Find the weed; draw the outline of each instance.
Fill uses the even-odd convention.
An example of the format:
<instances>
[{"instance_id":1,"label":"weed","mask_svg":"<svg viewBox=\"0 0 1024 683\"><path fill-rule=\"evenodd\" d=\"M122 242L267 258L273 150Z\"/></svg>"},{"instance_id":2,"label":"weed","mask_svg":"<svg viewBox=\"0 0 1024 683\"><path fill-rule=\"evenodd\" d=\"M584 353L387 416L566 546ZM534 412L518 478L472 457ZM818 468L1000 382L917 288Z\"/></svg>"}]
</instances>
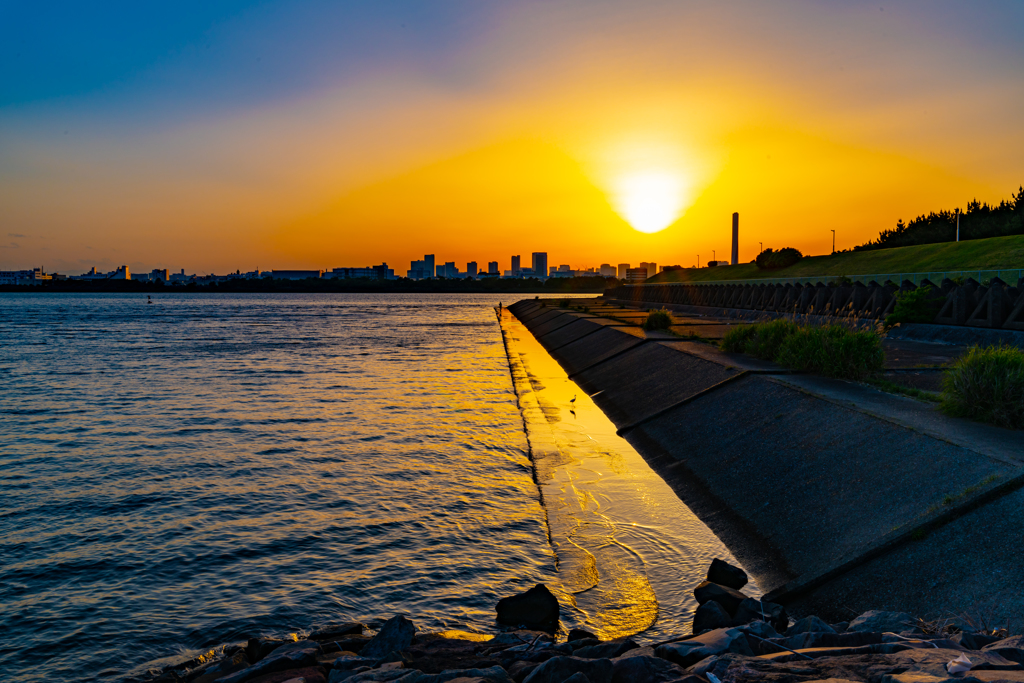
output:
<instances>
[{"instance_id":1,"label":"weed","mask_svg":"<svg viewBox=\"0 0 1024 683\"><path fill-rule=\"evenodd\" d=\"M648 312L647 318L643 324L644 330L664 330L669 328L672 324L672 320L671 316L667 310L652 310Z\"/></svg>"},{"instance_id":2,"label":"weed","mask_svg":"<svg viewBox=\"0 0 1024 683\"><path fill-rule=\"evenodd\" d=\"M1018 429L1024 428L1024 352L1014 347L1002 346L979 347L975 346L954 362L943 378L942 409L948 414L989 423L1003 427Z\"/></svg>"},{"instance_id":3,"label":"weed","mask_svg":"<svg viewBox=\"0 0 1024 683\"><path fill-rule=\"evenodd\" d=\"M558 306L562 308L570 308L571 304L570 299L565 298L567 299L562 299L558 302Z\"/></svg>"},{"instance_id":4,"label":"weed","mask_svg":"<svg viewBox=\"0 0 1024 683\"><path fill-rule=\"evenodd\" d=\"M933 392L926 391L911 387L907 387L882 378L870 377L864 379L865 382L879 389L888 393L901 394L917 399L936 403L940 401L940 397Z\"/></svg>"}]
</instances>

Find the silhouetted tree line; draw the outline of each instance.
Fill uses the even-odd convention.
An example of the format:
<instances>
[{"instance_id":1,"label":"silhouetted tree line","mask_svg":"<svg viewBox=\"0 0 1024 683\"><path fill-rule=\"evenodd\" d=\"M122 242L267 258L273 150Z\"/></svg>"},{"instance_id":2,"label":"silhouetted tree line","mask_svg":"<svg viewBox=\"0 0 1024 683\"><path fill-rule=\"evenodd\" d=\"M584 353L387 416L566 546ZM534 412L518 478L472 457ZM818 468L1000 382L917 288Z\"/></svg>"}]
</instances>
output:
<instances>
[{"instance_id":1,"label":"silhouetted tree line","mask_svg":"<svg viewBox=\"0 0 1024 683\"><path fill-rule=\"evenodd\" d=\"M997 205L982 203L975 199L968 203L966 211L960 214L960 241L1020 234L1024 234L1024 186L1021 186L1011 200L1003 200ZM854 251L870 250L954 241L956 237L957 215L955 211L944 210L920 216L906 223L900 218L895 228L881 231L878 238L865 244L854 247Z\"/></svg>"}]
</instances>

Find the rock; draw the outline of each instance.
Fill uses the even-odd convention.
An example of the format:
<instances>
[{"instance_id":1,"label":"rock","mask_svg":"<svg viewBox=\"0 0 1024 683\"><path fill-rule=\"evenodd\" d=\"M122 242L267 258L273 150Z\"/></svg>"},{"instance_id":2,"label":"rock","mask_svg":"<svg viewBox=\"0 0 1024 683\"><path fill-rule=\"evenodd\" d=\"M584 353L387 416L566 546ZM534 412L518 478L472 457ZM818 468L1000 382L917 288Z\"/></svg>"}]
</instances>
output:
<instances>
[{"instance_id":1,"label":"rock","mask_svg":"<svg viewBox=\"0 0 1024 683\"><path fill-rule=\"evenodd\" d=\"M498 661L492 654L491 642L478 642L448 638L434 634L417 637L410 648L403 653L409 667L427 673L440 673L446 670L469 669L484 669L499 665Z\"/></svg>"},{"instance_id":2,"label":"rock","mask_svg":"<svg viewBox=\"0 0 1024 683\"><path fill-rule=\"evenodd\" d=\"M484 668L447 670L437 674L419 674L409 679L409 683L511 683L515 683L506 671L499 666Z\"/></svg>"},{"instance_id":3,"label":"rock","mask_svg":"<svg viewBox=\"0 0 1024 683\"><path fill-rule=\"evenodd\" d=\"M269 674L252 679L250 683L287 683L292 681L301 680L305 683L327 683L327 678L325 670L320 667L306 667L308 668L293 669Z\"/></svg>"},{"instance_id":4,"label":"rock","mask_svg":"<svg viewBox=\"0 0 1024 683\"><path fill-rule=\"evenodd\" d=\"M335 641L342 639L346 636L355 635L362 635L364 628L363 624L354 622L350 623L334 623L322 626L312 631L307 639L318 642Z\"/></svg>"},{"instance_id":5,"label":"rock","mask_svg":"<svg viewBox=\"0 0 1024 683\"><path fill-rule=\"evenodd\" d=\"M366 644L371 640L371 636L361 634L346 636L339 640L335 641L321 641L321 647L325 652L342 651L346 651L353 652L358 654Z\"/></svg>"},{"instance_id":6,"label":"rock","mask_svg":"<svg viewBox=\"0 0 1024 683\"><path fill-rule=\"evenodd\" d=\"M685 641L661 645L655 648L656 655L684 667L688 667L704 658L725 653L733 653L748 656L755 655L750 647L745 633L739 627L729 629L717 629Z\"/></svg>"},{"instance_id":7,"label":"rock","mask_svg":"<svg viewBox=\"0 0 1024 683\"><path fill-rule=\"evenodd\" d=\"M245 650L248 661L252 664L257 663L277 648L289 642L295 642L278 639L266 638L253 638L248 640Z\"/></svg>"},{"instance_id":8,"label":"rock","mask_svg":"<svg viewBox=\"0 0 1024 683\"><path fill-rule=\"evenodd\" d=\"M786 632L789 622L788 614L783 606L775 603L764 602L750 598L745 598L734 612L736 624L743 624L763 620L768 622L774 629L780 632Z\"/></svg>"},{"instance_id":9,"label":"rock","mask_svg":"<svg viewBox=\"0 0 1024 683\"><path fill-rule=\"evenodd\" d=\"M318 657L318 663L331 669L340 671L351 670L361 667L366 667L371 668L376 664L377 660L373 658L364 658L349 652L343 652L341 653L333 653L329 655L322 655Z\"/></svg>"},{"instance_id":10,"label":"rock","mask_svg":"<svg viewBox=\"0 0 1024 683\"><path fill-rule=\"evenodd\" d=\"M706 631L721 628L726 628L733 625L733 619L721 604L714 600L709 600L703 604L699 605L694 614L692 626L692 632L696 634Z\"/></svg>"},{"instance_id":11,"label":"rock","mask_svg":"<svg viewBox=\"0 0 1024 683\"><path fill-rule=\"evenodd\" d=\"M981 652L998 654L1008 660L1019 663L1024 663L1024 636L1017 635L985 645L981 648Z\"/></svg>"},{"instance_id":12,"label":"rock","mask_svg":"<svg viewBox=\"0 0 1024 683\"><path fill-rule=\"evenodd\" d=\"M498 622L503 624L541 630L551 632L557 629L560 613L559 605L556 598L544 584L539 584L524 593L500 599L496 606Z\"/></svg>"},{"instance_id":13,"label":"rock","mask_svg":"<svg viewBox=\"0 0 1024 683\"><path fill-rule=\"evenodd\" d=\"M387 670L374 669L345 677L336 679L333 671L329 683L338 683L338 681L346 681L346 683L384 683L408 678L410 683L419 672L412 671L405 669L393 669Z\"/></svg>"},{"instance_id":14,"label":"rock","mask_svg":"<svg viewBox=\"0 0 1024 683\"><path fill-rule=\"evenodd\" d=\"M840 634L824 632L809 632L773 640L791 649L851 647L859 647L883 643L882 634L867 632L849 632Z\"/></svg>"},{"instance_id":15,"label":"rock","mask_svg":"<svg viewBox=\"0 0 1024 683\"><path fill-rule=\"evenodd\" d=\"M665 683L679 679L686 675L685 671L680 667L657 656L639 656L619 658L612 660L613 669L611 683L633 683L642 681L649 683Z\"/></svg>"},{"instance_id":16,"label":"rock","mask_svg":"<svg viewBox=\"0 0 1024 683\"><path fill-rule=\"evenodd\" d=\"M695 588L693 592L698 604L702 605L711 600L718 602L731 615L735 615L738 607L748 597L734 589L707 581L704 581Z\"/></svg>"},{"instance_id":17,"label":"rock","mask_svg":"<svg viewBox=\"0 0 1024 683\"><path fill-rule=\"evenodd\" d=\"M584 639L569 641L568 644L574 651L580 648L587 647L600 644L602 642L596 638L586 638Z\"/></svg>"},{"instance_id":18,"label":"rock","mask_svg":"<svg viewBox=\"0 0 1024 683\"><path fill-rule=\"evenodd\" d=\"M899 633L910 630L914 630L915 619L909 614L901 612L891 612L874 610L863 613L850 623L847 630L857 632L888 632Z\"/></svg>"},{"instance_id":19,"label":"rock","mask_svg":"<svg viewBox=\"0 0 1024 683\"><path fill-rule=\"evenodd\" d=\"M628 658L639 656L645 656L654 657L656 656L654 647L650 646L644 646L629 650L614 659L613 662Z\"/></svg>"},{"instance_id":20,"label":"rock","mask_svg":"<svg viewBox=\"0 0 1024 683\"><path fill-rule=\"evenodd\" d=\"M340 683L359 674L371 671L371 667L367 666L362 666L347 670L332 670L329 675L328 683Z\"/></svg>"},{"instance_id":21,"label":"rock","mask_svg":"<svg viewBox=\"0 0 1024 683\"><path fill-rule=\"evenodd\" d=\"M784 634L788 637L805 633L836 633L835 629L821 619L815 616L809 616L797 621L786 629Z\"/></svg>"},{"instance_id":22,"label":"rock","mask_svg":"<svg viewBox=\"0 0 1024 683\"><path fill-rule=\"evenodd\" d=\"M412 643L415 632L415 627L412 622L401 615L396 615L387 621L376 635L363 646L359 654L364 657L379 658L383 657L394 651L402 651L408 649Z\"/></svg>"},{"instance_id":23,"label":"rock","mask_svg":"<svg viewBox=\"0 0 1024 683\"><path fill-rule=\"evenodd\" d=\"M554 639L551 634L543 631L527 630L516 630L499 634L485 644L489 646L515 646L537 642L538 643L553 643Z\"/></svg>"},{"instance_id":24,"label":"rock","mask_svg":"<svg viewBox=\"0 0 1024 683\"><path fill-rule=\"evenodd\" d=\"M748 634L756 636L762 639L768 639L779 638L780 634L768 623L763 621L755 621L739 627L740 630Z\"/></svg>"},{"instance_id":25,"label":"rock","mask_svg":"<svg viewBox=\"0 0 1024 683\"><path fill-rule=\"evenodd\" d=\"M563 683L591 683L590 679L586 675L579 671L563 681Z\"/></svg>"},{"instance_id":26,"label":"rock","mask_svg":"<svg viewBox=\"0 0 1024 683\"><path fill-rule=\"evenodd\" d=\"M190 679L195 683L212 683L218 678L247 668L250 664L246 656L245 650L239 650L230 656L214 662L210 662L190 672Z\"/></svg>"},{"instance_id":27,"label":"rock","mask_svg":"<svg viewBox=\"0 0 1024 683\"><path fill-rule=\"evenodd\" d=\"M597 639L596 635L583 629L574 628L569 630L567 638L568 642L585 639Z\"/></svg>"},{"instance_id":28,"label":"rock","mask_svg":"<svg viewBox=\"0 0 1024 683\"><path fill-rule=\"evenodd\" d=\"M297 669L315 666L320 649L317 643L307 640L300 641L281 645L257 663L239 671L216 679L217 683L242 683L267 674L293 669Z\"/></svg>"},{"instance_id":29,"label":"rock","mask_svg":"<svg viewBox=\"0 0 1024 683\"><path fill-rule=\"evenodd\" d=\"M840 633L847 631L849 626L849 622L845 621L843 622L839 622L831 625L831 626L835 632Z\"/></svg>"},{"instance_id":30,"label":"rock","mask_svg":"<svg viewBox=\"0 0 1024 683\"><path fill-rule=\"evenodd\" d=\"M630 639L626 638L609 641L586 647L580 648L572 652L573 656L588 659L609 659L621 656L624 653L639 647L637 643Z\"/></svg>"},{"instance_id":31,"label":"rock","mask_svg":"<svg viewBox=\"0 0 1024 683\"><path fill-rule=\"evenodd\" d=\"M583 673L593 683L611 683L613 671L612 662L606 659L585 659L567 656L558 656L550 659L536 668L524 679L523 683L561 683L574 674Z\"/></svg>"},{"instance_id":32,"label":"rock","mask_svg":"<svg viewBox=\"0 0 1024 683\"><path fill-rule=\"evenodd\" d=\"M515 661L508 669L509 676L517 683L521 683L533 670L537 668L540 664L535 662Z\"/></svg>"},{"instance_id":33,"label":"rock","mask_svg":"<svg viewBox=\"0 0 1024 683\"><path fill-rule=\"evenodd\" d=\"M712 560L707 576L707 581L737 590L742 589L748 582L748 577L744 570L738 567L732 565L722 560L716 558Z\"/></svg>"}]
</instances>

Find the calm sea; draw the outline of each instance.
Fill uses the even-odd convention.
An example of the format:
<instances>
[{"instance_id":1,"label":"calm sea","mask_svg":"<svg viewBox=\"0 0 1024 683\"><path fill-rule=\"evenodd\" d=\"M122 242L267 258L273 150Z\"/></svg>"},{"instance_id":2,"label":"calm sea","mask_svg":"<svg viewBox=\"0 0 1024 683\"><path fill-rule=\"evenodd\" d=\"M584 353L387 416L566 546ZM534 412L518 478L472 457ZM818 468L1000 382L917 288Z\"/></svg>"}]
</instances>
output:
<instances>
[{"instance_id":1,"label":"calm sea","mask_svg":"<svg viewBox=\"0 0 1024 683\"><path fill-rule=\"evenodd\" d=\"M385 619L398 612L410 615L422 630L492 630L496 599L556 577L556 563L536 483L491 295L153 295L91 295L1 294L0 299L0 600L0 668L6 680L121 680L154 665L252 635L289 633L332 621Z\"/></svg>"}]
</instances>

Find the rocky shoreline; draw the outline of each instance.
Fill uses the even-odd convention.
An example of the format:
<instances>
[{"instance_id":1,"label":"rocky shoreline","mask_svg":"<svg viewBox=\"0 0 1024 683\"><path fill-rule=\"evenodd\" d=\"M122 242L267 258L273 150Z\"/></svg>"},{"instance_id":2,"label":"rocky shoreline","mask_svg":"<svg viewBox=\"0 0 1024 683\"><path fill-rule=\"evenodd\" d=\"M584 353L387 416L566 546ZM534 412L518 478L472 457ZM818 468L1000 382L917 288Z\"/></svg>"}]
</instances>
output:
<instances>
[{"instance_id":1,"label":"rocky shoreline","mask_svg":"<svg viewBox=\"0 0 1024 683\"><path fill-rule=\"evenodd\" d=\"M694 616L693 634L644 645L628 637L604 642L584 630L559 631L559 603L545 586L539 585L522 594L502 599L496 607L497 624L508 629L490 637L477 634L450 635L417 633L414 623L402 615L391 618L372 636L361 623L329 624L293 640L253 638L244 645L228 645L162 671L151 671L146 680L155 683L355 683L400 681L404 683L729 683L756 681L840 683L847 681L914 683L1024 681L1024 636L977 626L962 618L928 622L905 613L869 611L848 622L830 624L810 614L793 622L783 606L750 598L740 592L748 580L743 570L715 559L706 579L693 590L699 606Z\"/></svg>"}]
</instances>

